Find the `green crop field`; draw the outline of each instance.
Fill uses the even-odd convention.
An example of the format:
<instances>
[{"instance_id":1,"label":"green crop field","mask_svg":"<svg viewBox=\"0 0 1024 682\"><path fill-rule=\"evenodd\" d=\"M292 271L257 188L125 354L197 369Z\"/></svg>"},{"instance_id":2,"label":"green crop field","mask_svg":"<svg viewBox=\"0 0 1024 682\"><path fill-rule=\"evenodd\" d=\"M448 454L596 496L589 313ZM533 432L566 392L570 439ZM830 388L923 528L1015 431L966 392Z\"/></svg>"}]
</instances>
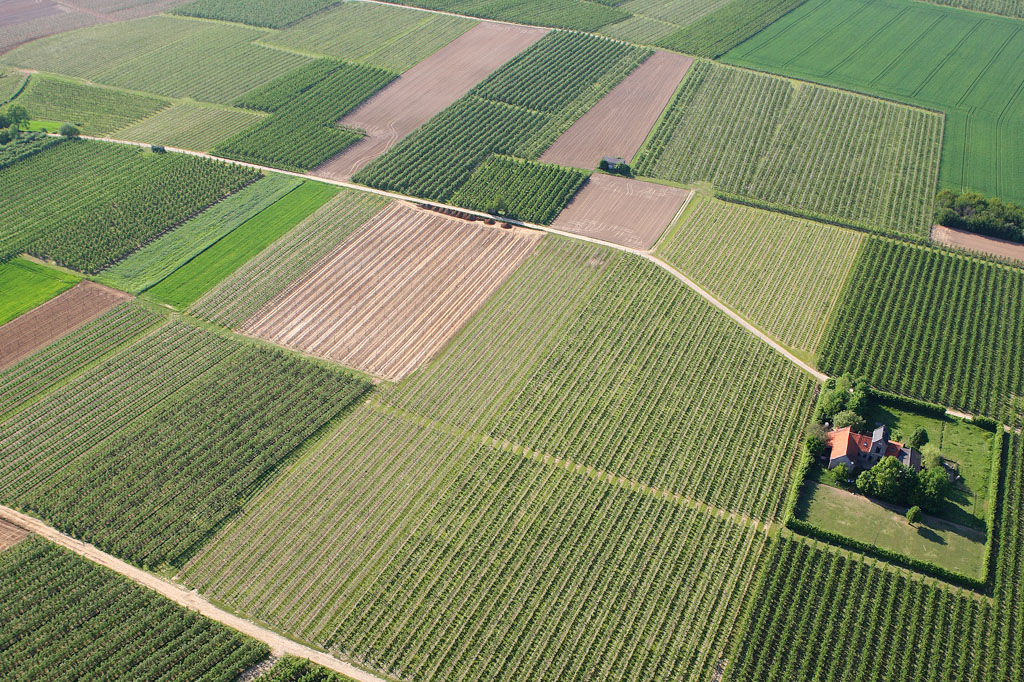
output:
<instances>
[{"instance_id":1,"label":"green crop field","mask_svg":"<svg viewBox=\"0 0 1024 682\"><path fill-rule=\"evenodd\" d=\"M76 536L141 565L181 564L210 531L239 510L239 502L287 456L366 391L369 384L346 373L312 364L277 351L241 345L181 323L172 323L69 383L0 425L0 486L3 496ZM108 392L114 387L119 392L115 400Z\"/></svg>"},{"instance_id":2,"label":"green crop field","mask_svg":"<svg viewBox=\"0 0 1024 682\"><path fill-rule=\"evenodd\" d=\"M719 658L765 539L758 525L724 518L623 481L498 447L369 406L361 408L320 446L298 461L185 568L186 581L249 614L400 678L524 679L550 680L703 679ZM673 627L678 620L693 627Z\"/></svg>"},{"instance_id":3,"label":"green crop field","mask_svg":"<svg viewBox=\"0 0 1024 682\"><path fill-rule=\"evenodd\" d=\"M631 18L602 27L599 32L609 36L637 43L655 45L698 56L716 57L745 40L806 0L629 0L622 2L597 0L631 13Z\"/></svg>"},{"instance_id":4,"label":"green crop field","mask_svg":"<svg viewBox=\"0 0 1024 682\"><path fill-rule=\"evenodd\" d=\"M329 10L317 14L283 31L264 38L261 43L359 62L399 72L404 71L450 42L477 24L475 20L459 17L421 12L394 6L360 2L344 2Z\"/></svg>"},{"instance_id":5,"label":"green crop field","mask_svg":"<svg viewBox=\"0 0 1024 682\"><path fill-rule=\"evenodd\" d=\"M184 97L222 104L229 104L246 92L262 85L309 61L309 57L253 44L268 31L249 27L165 16L157 16L123 23L102 24L69 34L40 39L7 53L3 58L8 64L87 79L99 83L176 98Z\"/></svg>"},{"instance_id":6,"label":"green crop field","mask_svg":"<svg viewBox=\"0 0 1024 682\"><path fill-rule=\"evenodd\" d=\"M64 142L0 170L0 181L5 189L5 200L0 208L0 224L15 226L0 236L0 253L10 254L25 251L83 272L95 272L121 258L259 177L258 171L181 154L155 154L132 146L88 141Z\"/></svg>"},{"instance_id":7,"label":"green crop field","mask_svg":"<svg viewBox=\"0 0 1024 682\"><path fill-rule=\"evenodd\" d=\"M264 121L224 142L214 151L220 156L297 171L309 170L329 159L360 139L363 133L336 125L338 120L397 77L397 73L359 64L323 59L308 64L250 93L238 101L238 105L274 113Z\"/></svg>"},{"instance_id":8,"label":"green crop field","mask_svg":"<svg viewBox=\"0 0 1024 682\"><path fill-rule=\"evenodd\" d=\"M338 188L319 183L305 182L300 186L289 192L276 202L257 213L147 291L147 297L181 308L185 308L238 269L338 193Z\"/></svg>"},{"instance_id":9,"label":"green crop field","mask_svg":"<svg viewBox=\"0 0 1024 682\"><path fill-rule=\"evenodd\" d=\"M550 224L565 205L566 206L588 177L589 173L576 169L500 156L491 156L477 167L464 185L452 196L451 201L456 205L478 210L483 210L509 216L523 221L542 224Z\"/></svg>"},{"instance_id":10,"label":"green crop field","mask_svg":"<svg viewBox=\"0 0 1024 682\"><path fill-rule=\"evenodd\" d=\"M241 324L311 267L343 242L345 238L387 205L387 199L373 195L321 185L313 185L319 192L318 210L303 212L301 223L297 219L290 221L287 229L275 232L280 237L259 254L251 253L244 259L229 260L237 269L226 271L216 281L219 285L211 289L208 283L202 291L210 290L189 311L224 326L235 327Z\"/></svg>"},{"instance_id":11,"label":"green crop field","mask_svg":"<svg viewBox=\"0 0 1024 682\"><path fill-rule=\"evenodd\" d=\"M290 0L286 3L274 0L196 0L175 9L173 13L189 16L237 22L272 28L283 28L305 17L338 3L341 0Z\"/></svg>"},{"instance_id":12,"label":"green crop field","mask_svg":"<svg viewBox=\"0 0 1024 682\"><path fill-rule=\"evenodd\" d=\"M20 411L40 397L78 375L131 341L166 320L136 304L124 303L98 318L0 373L0 416L8 416L15 411Z\"/></svg>"},{"instance_id":13,"label":"green crop field","mask_svg":"<svg viewBox=\"0 0 1024 682\"><path fill-rule=\"evenodd\" d=\"M5 323L47 301L73 286L82 278L77 276L24 259L18 258L5 263L0 263L0 291L4 292L0 300L0 326Z\"/></svg>"},{"instance_id":14,"label":"green crop field","mask_svg":"<svg viewBox=\"0 0 1024 682\"><path fill-rule=\"evenodd\" d=\"M863 235L855 232L697 195L692 200L682 220L667 233L657 248L657 254L683 272L786 345L810 353L818 348L827 322L860 251Z\"/></svg>"},{"instance_id":15,"label":"green crop field","mask_svg":"<svg viewBox=\"0 0 1024 682\"><path fill-rule=\"evenodd\" d=\"M490 19L526 24L590 31L627 17L627 13L612 7L585 0L519 0L512 2L505 0L395 0L396 3Z\"/></svg>"},{"instance_id":16,"label":"green crop field","mask_svg":"<svg viewBox=\"0 0 1024 682\"><path fill-rule=\"evenodd\" d=\"M280 200L304 182L299 179L281 175L272 175L260 179L217 204L101 273L98 279L105 284L132 293L139 293L157 284L234 230Z\"/></svg>"},{"instance_id":17,"label":"green crop field","mask_svg":"<svg viewBox=\"0 0 1024 682\"><path fill-rule=\"evenodd\" d=\"M1024 98L1018 96L1024 84L1024 31L1020 31L1020 21L974 12L967 12L910 0L811 0L747 42L730 51L723 59L735 64L785 74L933 108L946 113L940 181L944 187L966 188L1014 201L1024 201L1024 136L1017 134L1024 123Z\"/></svg>"},{"instance_id":18,"label":"green crop field","mask_svg":"<svg viewBox=\"0 0 1024 682\"><path fill-rule=\"evenodd\" d=\"M1024 329L1020 301L1024 295L1024 271L949 253L871 237L866 243L820 351L820 367L834 375L847 371L868 376L873 384L892 391L999 418L1006 418L1012 398L1024 394ZM865 333L868 324L874 332Z\"/></svg>"},{"instance_id":19,"label":"green crop field","mask_svg":"<svg viewBox=\"0 0 1024 682\"><path fill-rule=\"evenodd\" d=\"M1019 0L924 0L938 5L942 5L1020 18L1024 18L1024 4Z\"/></svg>"},{"instance_id":20,"label":"green crop field","mask_svg":"<svg viewBox=\"0 0 1024 682\"><path fill-rule=\"evenodd\" d=\"M992 649L989 638L993 612L988 602L860 559L820 548L816 545L783 538L775 541L763 561L764 582L752 604L749 620L730 657L729 682L760 682L818 680L984 680Z\"/></svg>"},{"instance_id":21,"label":"green crop field","mask_svg":"<svg viewBox=\"0 0 1024 682\"><path fill-rule=\"evenodd\" d=\"M168 106L168 102L162 99L37 75L32 75L24 91L14 103L25 107L33 119L73 123L85 134L94 135L104 135L155 113Z\"/></svg>"},{"instance_id":22,"label":"green crop field","mask_svg":"<svg viewBox=\"0 0 1024 682\"><path fill-rule=\"evenodd\" d=\"M25 83L27 76L20 72L9 69L0 69L0 106L4 105L17 94L18 94Z\"/></svg>"},{"instance_id":23,"label":"green crop field","mask_svg":"<svg viewBox=\"0 0 1024 682\"><path fill-rule=\"evenodd\" d=\"M259 113L236 108L218 107L192 102L183 102L174 105L136 123L116 131L110 137L199 151L210 151L243 130L261 121L264 117Z\"/></svg>"},{"instance_id":24,"label":"green crop field","mask_svg":"<svg viewBox=\"0 0 1024 682\"><path fill-rule=\"evenodd\" d=\"M22 159L26 158L58 144L63 140L59 138L51 137L41 132L33 132L29 133L23 133L6 144L0 146L0 171Z\"/></svg>"},{"instance_id":25,"label":"green crop field","mask_svg":"<svg viewBox=\"0 0 1024 682\"><path fill-rule=\"evenodd\" d=\"M579 117L643 61L650 51L603 38L576 33L556 32L545 37L486 78L467 95L429 121L355 176L356 181L375 187L446 202L470 180L476 168L494 153L535 160ZM541 185L550 171L540 164L519 164L519 173L537 177L516 177L516 183ZM509 203L507 210L512 215L534 211L531 207ZM548 204L542 213L557 212L565 205ZM479 198L478 181L466 191ZM559 195L567 202L573 194L562 191ZM508 200L522 196L509 193Z\"/></svg>"},{"instance_id":26,"label":"green crop field","mask_svg":"<svg viewBox=\"0 0 1024 682\"><path fill-rule=\"evenodd\" d=\"M636 169L641 174L679 182L712 181L719 190L761 202L882 231L927 237L932 221L932 203L939 167L943 119L934 113L879 100L707 62L698 62L692 67L664 117L636 159Z\"/></svg>"},{"instance_id":27,"label":"green crop field","mask_svg":"<svg viewBox=\"0 0 1024 682\"><path fill-rule=\"evenodd\" d=\"M117 574L38 538L29 538L0 554L0 573L5 577L0 597L0 675L9 680L34 679L72 679L84 681L161 679L170 682L234 682L245 669L268 657L268 647L179 605Z\"/></svg>"}]
</instances>

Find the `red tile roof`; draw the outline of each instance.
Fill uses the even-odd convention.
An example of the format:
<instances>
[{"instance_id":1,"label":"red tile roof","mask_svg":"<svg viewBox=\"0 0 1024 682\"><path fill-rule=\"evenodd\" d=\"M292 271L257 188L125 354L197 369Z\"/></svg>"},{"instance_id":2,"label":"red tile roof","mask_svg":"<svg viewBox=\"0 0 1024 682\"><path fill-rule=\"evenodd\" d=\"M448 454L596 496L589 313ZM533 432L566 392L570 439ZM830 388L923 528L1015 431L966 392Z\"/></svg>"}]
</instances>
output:
<instances>
[{"instance_id":1,"label":"red tile roof","mask_svg":"<svg viewBox=\"0 0 1024 682\"><path fill-rule=\"evenodd\" d=\"M845 456L853 460L870 451L871 445L871 436L854 433L851 427L846 428L830 432L827 436L827 442L831 449L830 461L834 461ZM889 441L885 456L898 456L904 444L893 441Z\"/></svg>"}]
</instances>

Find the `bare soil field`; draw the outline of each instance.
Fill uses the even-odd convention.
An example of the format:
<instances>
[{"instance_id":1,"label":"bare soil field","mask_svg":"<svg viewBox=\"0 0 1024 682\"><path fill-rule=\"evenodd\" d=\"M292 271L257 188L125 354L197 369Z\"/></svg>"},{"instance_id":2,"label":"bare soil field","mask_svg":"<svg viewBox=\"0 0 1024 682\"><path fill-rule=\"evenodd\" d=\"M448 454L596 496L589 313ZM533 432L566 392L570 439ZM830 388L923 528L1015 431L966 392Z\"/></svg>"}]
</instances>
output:
<instances>
[{"instance_id":1,"label":"bare soil field","mask_svg":"<svg viewBox=\"0 0 1024 682\"><path fill-rule=\"evenodd\" d=\"M1017 243L964 231L958 230L940 225L933 225L931 233L931 240L938 243L1009 259L1024 263L1024 244Z\"/></svg>"},{"instance_id":2,"label":"bare soil field","mask_svg":"<svg viewBox=\"0 0 1024 682\"><path fill-rule=\"evenodd\" d=\"M82 281L69 290L6 324L0 327L0 369L10 366L96 318L121 303L132 298L130 295L89 281Z\"/></svg>"},{"instance_id":3,"label":"bare soil field","mask_svg":"<svg viewBox=\"0 0 1024 682\"><path fill-rule=\"evenodd\" d=\"M541 161L588 169L595 169L603 156L619 157L631 161L647 137L693 62L692 57L660 51L650 57L571 126L541 157Z\"/></svg>"},{"instance_id":4,"label":"bare soil field","mask_svg":"<svg viewBox=\"0 0 1024 682\"><path fill-rule=\"evenodd\" d=\"M49 0L5 0L0 6L0 26L9 26L58 13L62 11L61 7Z\"/></svg>"},{"instance_id":5,"label":"bare soil field","mask_svg":"<svg viewBox=\"0 0 1024 682\"><path fill-rule=\"evenodd\" d=\"M242 327L242 332L393 380L399 380L433 357L500 285L531 254L543 233L522 229L508 229L452 218L397 202L375 216L273 300L254 314Z\"/></svg>"},{"instance_id":6,"label":"bare soil field","mask_svg":"<svg viewBox=\"0 0 1024 682\"><path fill-rule=\"evenodd\" d=\"M337 180L347 180L362 167L387 151L400 140L464 95L475 85L503 64L536 42L547 33L546 29L482 22L406 72L373 97L340 120L341 124L367 131L366 137L314 170L315 175Z\"/></svg>"},{"instance_id":7,"label":"bare soil field","mask_svg":"<svg viewBox=\"0 0 1024 682\"><path fill-rule=\"evenodd\" d=\"M0 519L0 552L12 547L30 535L27 531L16 525Z\"/></svg>"},{"instance_id":8,"label":"bare soil field","mask_svg":"<svg viewBox=\"0 0 1024 682\"><path fill-rule=\"evenodd\" d=\"M687 190L607 174L594 174L557 218L551 227L575 234L591 237L635 249L646 250L651 248L680 211L690 194Z\"/></svg>"}]
</instances>

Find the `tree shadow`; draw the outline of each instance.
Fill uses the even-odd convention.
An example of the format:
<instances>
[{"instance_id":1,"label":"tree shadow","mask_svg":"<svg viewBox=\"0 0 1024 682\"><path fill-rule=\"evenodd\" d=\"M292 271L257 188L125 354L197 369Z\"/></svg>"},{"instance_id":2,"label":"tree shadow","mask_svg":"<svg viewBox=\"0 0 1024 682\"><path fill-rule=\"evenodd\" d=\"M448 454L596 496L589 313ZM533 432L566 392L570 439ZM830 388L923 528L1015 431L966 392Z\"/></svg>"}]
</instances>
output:
<instances>
[{"instance_id":1,"label":"tree shadow","mask_svg":"<svg viewBox=\"0 0 1024 682\"><path fill-rule=\"evenodd\" d=\"M948 544L946 540L932 529L925 526L918 525L917 530L918 535L931 542L942 545Z\"/></svg>"}]
</instances>

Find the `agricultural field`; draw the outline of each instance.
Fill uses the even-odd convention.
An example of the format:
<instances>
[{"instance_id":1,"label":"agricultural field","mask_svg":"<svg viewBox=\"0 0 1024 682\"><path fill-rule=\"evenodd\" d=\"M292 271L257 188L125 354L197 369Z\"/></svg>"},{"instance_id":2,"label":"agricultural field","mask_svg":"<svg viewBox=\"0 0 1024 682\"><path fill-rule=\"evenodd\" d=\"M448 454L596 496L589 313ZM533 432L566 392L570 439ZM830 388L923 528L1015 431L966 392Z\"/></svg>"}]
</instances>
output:
<instances>
[{"instance_id":1,"label":"agricultural field","mask_svg":"<svg viewBox=\"0 0 1024 682\"><path fill-rule=\"evenodd\" d=\"M717 57L755 34L804 2L804 0L627 0L623 2L606 1L602 4L612 4L632 15L627 19L602 27L599 31L605 35L627 41L658 46L696 56Z\"/></svg>"},{"instance_id":2,"label":"agricultural field","mask_svg":"<svg viewBox=\"0 0 1024 682\"><path fill-rule=\"evenodd\" d=\"M0 146L0 170L9 166L20 160L54 146L62 141L60 138L48 136L41 132L35 132L23 133L6 144Z\"/></svg>"},{"instance_id":3,"label":"agricultural field","mask_svg":"<svg viewBox=\"0 0 1024 682\"><path fill-rule=\"evenodd\" d=\"M29 533L23 529L0 519L0 553L14 546L28 537Z\"/></svg>"},{"instance_id":4,"label":"agricultural field","mask_svg":"<svg viewBox=\"0 0 1024 682\"><path fill-rule=\"evenodd\" d=\"M71 76L103 84L175 98L188 98L221 104L230 104L241 95L310 61L309 57L254 44L268 31L244 26L165 16L156 16L133 21L98 25L68 34L48 37L19 47L3 56L4 62L15 66Z\"/></svg>"},{"instance_id":5,"label":"agricultural field","mask_svg":"<svg viewBox=\"0 0 1024 682\"><path fill-rule=\"evenodd\" d=\"M821 342L828 319L839 302L839 295L857 259L864 237L856 232L715 199L697 193L691 201L684 216L667 234L656 250L657 255L693 279L735 310L787 346L813 354Z\"/></svg>"},{"instance_id":6,"label":"agricultural field","mask_svg":"<svg viewBox=\"0 0 1024 682\"><path fill-rule=\"evenodd\" d=\"M269 656L267 647L174 603L101 566L92 563L34 536L0 553L0 571L4 576L4 588L0 593L0 675L6 679L74 679L78 680L155 679L182 681L233 682L247 668Z\"/></svg>"},{"instance_id":7,"label":"agricultural field","mask_svg":"<svg viewBox=\"0 0 1024 682\"><path fill-rule=\"evenodd\" d=\"M465 184L450 199L455 205L538 224L550 224L587 180L589 174L576 169L495 155L488 158L476 168Z\"/></svg>"},{"instance_id":8,"label":"agricultural field","mask_svg":"<svg viewBox=\"0 0 1024 682\"><path fill-rule=\"evenodd\" d=\"M178 103L136 123L120 129L110 135L114 138L200 151L210 151L245 129L261 121L264 117L260 113L241 109L206 105L188 101Z\"/></svg>"},{"instance_id":9,"label":"agricultural field","mask_svg":"<svg viewBox=\"0 0 1024 682\"><path fill-rule=\"evenodd\" d=\"M169 105L168 101L153 97L38 75L32 75L24 90L13 103L25 107L33 119L75 124L86 135L104 135L129 125L138 120L152 115Z\"/></svg>"},{"instance_id":10,"label":"agricultural field","mask_svg":"<svg viewBox=\"0 0 1024 682\"><path fill-rule=\"evenodd\" d=\"M577 121L542 154L539 161L589 169L596 168L603 156L618 157L631 161L642 145L692 63L692 58L660 51L648 58Z\"/></svg>"},{"instance_id":11,"label":"agricultural field","mask_svg":"<svg viewBox=\"0 0 1024 682\"><path fill-rule=\"evenodd\" d=\"M547 33L543 29L499 25L484 21L402 74L401 78L391 84L341 120L340 124L366 132L364 138L316 170L318 174L332 179L347 180L369 163L392 148L395 144L451 105L499 67L541 39ZM362 6L362 3L351 3L343 6Z\"/></svg>"},{"instance_id":12,"label":"agricultural field","mask_svg":"<svg viewBox=\"0 0 1024 682\"><path fill-rule=\"evenodd\" d=\"M326 11L318 13L281 32L272 34L260 41L265 44L357 62L399 72L404 72L444 47L480 22L467 18L421 12L395 6L361 2L343 2ZM487 54L479 54L479 58L488 58Z\"/></svg>"},{"instance_id":13,"label":"agricultural field","mask_svg":"<svg viewBox=\"0 0 1024 682\"><path fill-rule=\"evenodd\" d=\"M0 326L0 369L9 366L92 320L130 298L127 294L87 281L82 281L68 290L11 322Z\"/></svg>"},{"instance_id":14,"label":"agricultural field","mask_svg":"<svg viewBox=\"0 0 1024 682\"><path fill-rule=\"evenodd\" d=\"M313 62L250 93L238 101L239 105L273 113L267 119L227 140L214 151L219 156L297 171L309 170L334 156L360 139L363 135L360 131L338 127L335 122L397 77L396 73L359 64L324 59Z\"/></svg>"},{"instance_id":15,"label":"agricultural field","mask_svg":"<svg viewBox=\"0 0 1024 682\"><path fill-rule=\"evenodd\" d=\"M286 2L277 2L272 0L196 0L174 9L174 13L180 15L236 22L271 28L283 28L304 18L338 3L340 0L290 0Z\"/></svg>"},{"instance_id":16,"label":"agricultural field","mask_svg":"<svg viewBox=\"0 0 1024 682\"><path fill-rule=\"evenodd\" d=\"M70 333L0 373L0 415L8 416L14 411L24 408L30 402L82 372L161 323L166 322L164 318L137 304L124 303Z\"/></svg>"},{"instance_id":17,"label":"agricultural field","mask_svg":"<svg viewBox=\"0 0 1024 682\"><path fill-rule=\"evenodd\" d=\"M239 327L241 332L397 381L431 358L533 250L542 233L523 230L511 232L393 203L346 239Z\"/></svg>"},{"instance_id":18,"label":"agricultural field","mask_svg":"<svg viewBox=\"0 0 1024 682\"><path fill-rule=\"evenodd\" d=\"M1024 5L1018 0L924 0L938 5L942 5L1019 18L1024 18Z\"/></svg>"},{"instance_id":19,"label":"agricultural field","mask_svg":"<svg viewBox=\"0 0 1024 682\"><path fill-rule=\"evenodd\" d=\"M1017 134L1024 120L1024 99L1018 95L1024 82L1024 37L1019 20L960 10L912 0L810 0L722 58L730 63L810 80L919 105L945 113L940 183L943 187L974 190L1010 201L1024 202L1024 137Z\"/></svg>"},{"instance_id":20,"label":"agricultural field","mask_svg":"<svg viewBox=\"0 0 1024 682\"><path fill-rule=\"evenodd\" d=\"M275 204L301 185L303 181L295 178L277 174L263 177L220 202L114 265L102 271L98 277L100 281L127 292L137 294L156 285L236 229Z\"/></svg>"},{"instance_id":21,"label":"agricultural field","mask_svg":"<svg viewBox=\"0 0 1024 682\"><path fill-rule=\"evenodd\" d=\"M0 482L3 498L35 513L67 532L140 565L181 564L207 534L239 510L240 500L300 446L366 391L370 384L350 375L271 350L238 344L179 322L173 323L90 370L0 425L0 444L4 465ZM120 394L113 401L108 392L116 386Z\"/></svg>"},{"instance_id":22,"label":"agricultural field","mask_svg":"<svg viewBox=\"0 0 1024 682\"><path fill-rule=\"evenodd\" d=\"M249 218L146 291L146 297L184 309L237 270L251 259L318 210L338 193L338 188L312 182L304 183ZM157 256L164 246L157 243ZM189 241L184 245L193 246L194 242Z\"/></svg>"},{"instance_id":23,"label":"agricultural field","mask_svg":"<svg viewBox=\"0 0 1024 682\"><path fill-rule=\"evenodd\" d=\"M600 4L586 0L518 0L512 3L505 0L395 0L396 3L501 21L584 31L592 31L630 15L605 3Z\"/></svg>"},{"instance_id":24,"label":"agricultural field","mask_svg":"<svg viewBox=\"0 0 1024 682\"><path fill-rule=\"evenodd\" d=\"M0 289L5 293L0 303L0 325L4 325L11 320L60 294L75 285L81 278L76 275L59 270L22 258L19 258L0 264Z\"/></svg>"},{"instance_id":25,"label":"agricultural field","mask_svg":"<svg viewBox=\"0 0 1024 682\"><path fill-rule=\"evenodd\" d=\"M639 174L680 182L711 181L719 191L743 196L769 207L781 206L814 217L855 225L862 228L926 239L931 228L933 193L937 179L943 126L942 117L932 112L832 89L813 86L710 62L700 62L691 67L668 111L638 156L635 167Z\"/></svg>"},{"instance_id":26,"label":"agricultural field","mask_svg":"<svg viewBox=\"0 0 1024 682\"><path fill-rule=\"evenodd\" d=\"M749 619L729 656L728 680L738 682L759 682L819 680L919 680L986 679L997 645L990 637L994 625L989 601L895 570L857 556L830 550L816 543L790 539L784 535L773 542L762 559L763 582L751 604ZM838 656L832 643L844 643Z\"/></svg>"},{"instance_id":27,"label":"agricultural field","mask_svg":"<svg viewBox=\"0 0 1024 682\"><path fill-rule=\"evenodd\" d=\"M0 69L0 105L4 105L18 94L25 84L28 77L27 75L12 69Z\"/></svg>"},{"instance_id":28,"label":"agricultural field","mask_svg":"<svg viewBox=\"0 0 1024 682\"><path fill-rule=\"evenodd\" d=\"M1008 417L1013 396L1024 395L1024 377L1018 369L1024 365L1024 332L1018 304L1024 294L1024 271L943 251L877 238L867 239L820 349L819 367L834 375L847 371L868 376L872 384L897 393L909 395L1000 419ZM862 333L865 325L870 324L875 333Z\"/></svg>"},{"instance_id":29,"label":"agricultural field","mask_svg":"<svg viewBox=\"0 0 1024 682\"><path fill-rule=\"evenodd\" d=\"M688 190L604 174L594 174L553 222L555 228L571 233L594 238L628 247L646 250L653 246L663 232L679 214L691 194Z\"/></svg>"},{"instance_id":30,"label":"agricultural field","mask_svg":"<svg viewBox=\"0 0 1024 682\"><path fill-rule=\"evenodd\" d=\"M494 153L529 159L535 159L584 112L637 67L651 52L603 38L576 33L556 32L545 37L513 59L474 88L470 93L398 143L387 153L356 174L353 180L375 187L441 201L448 201L470 178L477 166ZM514 214L519 207L511 205L507 209Z\"/></svg>"},{"instance_id":31,"label":"agricultural field","mask_svg":"<svg viewBox=\"0 0 1024 682\"><path fill-rule=\"evenodd\" d=\"M43 36L70 30L97 23L99 19L82 12L64 11L60 5L50 0L9 0L5 5L3 15L0 19L0 52L4 52L21 44Z\"/></svg>"},{"instance_id":32,"label":"agricultural field","mask_svg":"<svg viewBox=\"0 0 1024 682\"><path fill-rule=\"evenodd\" d=\"M290 656L285 656L276 663L272 669L259 678L261 682L351 682L351 679L316 665L308 661Z\"/></svg>"},{"instance_id":33,"label":"agricultural field","mask_svg":"<svg viewBox=\"0 0 1024 682\"><path fill-rule=\"evenodd\" d=\"M0 224L16 226L0 238L0 253L13 254L24 251L82 272L93 273L115 262L237 190L259 178L259 171L180 154L156 154L133 146L80 140L62 143L0 170L0 182L5 186L5 201L0 208Z\"/></svg>"},{"instance_id":34,"label":"agricultural field","mask_svg":"<svg viewBox=\"0 0 1024 682\"><path fill-rule=\"evenodd\" d=\"M1024 531L1021 520L1024 509L1024 480L1019 474L1024 468L1024 437L1017 432L1010 435L1005 468L1005 488L997 527L1000 534L996 556L994 598L994 624L992 638L998 652L993 679L1012 680L1024 674L1024 655L1020 643L1024 637L1024 622L1019 617L1024 607L1024 582L1021 578L1024 573Z\"/></svg>"},{"instance_id":35,"label":"agricultural field","mask_svg":"<svg viewBox=\"0 0 1024 682\"><path fill-rule=\"evenodd\" d=\"M185 581L247 613L360 662L402 678L457 678L471 680L705 679L720 658L766 538L758 524L729 519L615 479L495 447L366 405L320 446L302 458L185 568Z\"/></svg>"}]
</instances>

